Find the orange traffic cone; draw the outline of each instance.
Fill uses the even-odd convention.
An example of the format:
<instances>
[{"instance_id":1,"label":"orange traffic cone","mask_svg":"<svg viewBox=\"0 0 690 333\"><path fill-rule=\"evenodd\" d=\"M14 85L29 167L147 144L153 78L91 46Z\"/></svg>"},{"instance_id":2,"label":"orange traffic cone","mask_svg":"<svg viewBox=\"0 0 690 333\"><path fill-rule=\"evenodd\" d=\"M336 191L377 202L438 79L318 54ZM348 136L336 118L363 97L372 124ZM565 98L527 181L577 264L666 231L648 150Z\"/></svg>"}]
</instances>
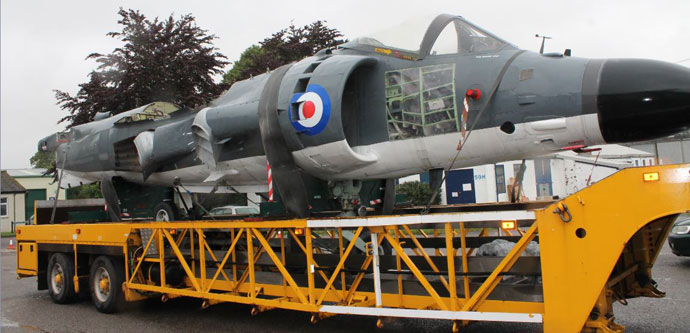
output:
<instances>
[{"instance_id":1,"label":"orange traffic cone","mask_svg":"<svg viewBox=\"0 0 690 333\"><path fill-rule=\"evenodd\" d=\"M13 239L10 239L10 241L8 247L9 250L13 250L15 249L13 243Z\"/></svg>"}]
</instances>

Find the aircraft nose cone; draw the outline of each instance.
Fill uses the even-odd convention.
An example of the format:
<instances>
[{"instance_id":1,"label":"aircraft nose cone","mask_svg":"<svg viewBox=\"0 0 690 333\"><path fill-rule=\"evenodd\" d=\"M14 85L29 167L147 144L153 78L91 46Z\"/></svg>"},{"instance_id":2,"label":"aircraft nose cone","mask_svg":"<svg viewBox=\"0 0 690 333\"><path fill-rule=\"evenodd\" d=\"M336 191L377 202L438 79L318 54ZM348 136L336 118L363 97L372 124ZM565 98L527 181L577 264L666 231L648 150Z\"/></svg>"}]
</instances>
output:
<instances>
[{"instance_id":1,"label":"aircraft nose cone","mask_svg":"<svg viewBox=\"0 0 690 333\"><path fill-rule=\"evenodd\" d=\"M649 60L625 59L610 59L603 64L600 75L597 102L600 128L605 141L609 143L649 140L674 134L690 128L690 68L674 64Z\"/></svg>"}]
</instances>

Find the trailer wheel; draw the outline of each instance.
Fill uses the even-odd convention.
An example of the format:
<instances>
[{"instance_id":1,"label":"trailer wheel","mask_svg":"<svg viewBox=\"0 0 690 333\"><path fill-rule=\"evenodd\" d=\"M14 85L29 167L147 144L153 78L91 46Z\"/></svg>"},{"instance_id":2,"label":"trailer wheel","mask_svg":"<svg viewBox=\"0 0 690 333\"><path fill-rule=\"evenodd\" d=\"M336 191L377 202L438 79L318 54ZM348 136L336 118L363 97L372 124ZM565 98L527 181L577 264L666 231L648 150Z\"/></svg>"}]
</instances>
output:
<instances>
[{"instance_id":1,"label":"trailer wheel","mask_svg":"<svg viewBox=\"0 0 690 333\"><path fill-rule=\"evenodd\" d=\"M72 260L68 255L61 253L55 253L50 257L47 272L47 277L49 293L55 303L62 304L72 301L75 297L73 277L74 277L74 264Z\"/></svg>"},{"instance_id":2,"label":"trailer wheel","mask_svg":"<svg viewBox=\"0 0 690 333\"><path fill-rule=\"evenodd\" d=\"M89 281L89 288L93 304L99 312L106 313L112 313L117 311L124 303L124 295L122 290L122 286L124 275L124 269L121 262L106 256L98 256L91 266Z\"/></svg>"},{"instance_id":3,"label":"trailer wheel","mask_svg":"<svg viewBox=\"0 0 690 333\"><path fill-rule=\"evenodd\" d=\"M161 202L153 209L155 220L158 221L173 221L177 220L177 216L176 209L172 205L167 202Z\"/></svg>"}]
</instances>

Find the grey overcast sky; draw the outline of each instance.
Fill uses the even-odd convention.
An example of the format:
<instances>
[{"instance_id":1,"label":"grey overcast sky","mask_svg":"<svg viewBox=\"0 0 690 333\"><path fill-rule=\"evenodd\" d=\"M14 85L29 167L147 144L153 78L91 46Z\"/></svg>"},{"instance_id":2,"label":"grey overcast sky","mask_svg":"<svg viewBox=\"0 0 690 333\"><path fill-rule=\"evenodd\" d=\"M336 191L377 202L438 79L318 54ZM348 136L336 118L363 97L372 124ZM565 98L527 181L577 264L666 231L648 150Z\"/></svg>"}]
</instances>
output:
<instances>
[{"instance_id":1,"label":"grey overcast sky","mask_svg":"<svg viewBox=\"0 0 690 333\"><path fill-rule=\"evenodd\" d=\"M683 0L625 1L526 1L435 1L431 0L417 1L356 1L204 1L200 0L134 1L80 0L44 1L2 0L1 5L1 106L0 110L1 144L0 168L29 168L29 159L35 152L38 139L65 128L56 122L66 114L55 105L54 88L75 94L79 84L87 80L87 75L95 66L95 62L83 60L92 52L108 53L120 44L105 33L118 30L118 7L138 9L150 18L190 13L196 17L198 25L219 37L214 44L232 61L237 60L242 50L290 24L305 25L317 20L326 20L329 27L337 28L349 39L394 26L405 20L441 13L458 14L523 49L538 50L540 41L533 36L537 33L553 36L553 40L547 42L547 51L561 51L571 47L574 56L597 58L623 57L656 59L672 62L679 62L690 58L690 1ZM681 64L690 65L688 59Z\"/></svg>"}]
</instances>

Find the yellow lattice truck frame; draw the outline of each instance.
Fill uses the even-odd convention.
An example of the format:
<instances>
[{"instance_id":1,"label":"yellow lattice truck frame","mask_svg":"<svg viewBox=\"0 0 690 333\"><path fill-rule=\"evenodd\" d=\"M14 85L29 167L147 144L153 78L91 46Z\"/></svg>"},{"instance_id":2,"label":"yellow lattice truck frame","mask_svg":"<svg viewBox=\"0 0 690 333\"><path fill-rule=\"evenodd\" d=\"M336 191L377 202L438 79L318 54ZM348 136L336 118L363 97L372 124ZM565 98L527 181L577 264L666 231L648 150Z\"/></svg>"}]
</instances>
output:
<instances>
[{"instance_id":1,"label":"yellow lattice truck frame","mask_svg":"<svg viewBox=\"0 0 690 333\"><path fill-rule=\"evenodd\" d=\"M55 302L66 302L77 293L89 292L99 311L114 312L122 300L133 301L150 297L170 298L184 296L204 299L204 307L223 301L252 305L252 314L276 308L311 312L313 322L339 314L391 317L431 318L452 320L454 331L473 321L542 322L545 332L622 331L624 327L613 322L612 302L641 296L664 297L664 293L656 289L651 269L676 216L690 209L690 164L625 169L569 197L539 209L521 210L499 210L358 218L302 219L271 221L212 221L43 225L18 227L18 277L38 276L39 289L48 289ZM487 244L508 246L506 252L489 254Z\"/></svg>"}]
</instances>

